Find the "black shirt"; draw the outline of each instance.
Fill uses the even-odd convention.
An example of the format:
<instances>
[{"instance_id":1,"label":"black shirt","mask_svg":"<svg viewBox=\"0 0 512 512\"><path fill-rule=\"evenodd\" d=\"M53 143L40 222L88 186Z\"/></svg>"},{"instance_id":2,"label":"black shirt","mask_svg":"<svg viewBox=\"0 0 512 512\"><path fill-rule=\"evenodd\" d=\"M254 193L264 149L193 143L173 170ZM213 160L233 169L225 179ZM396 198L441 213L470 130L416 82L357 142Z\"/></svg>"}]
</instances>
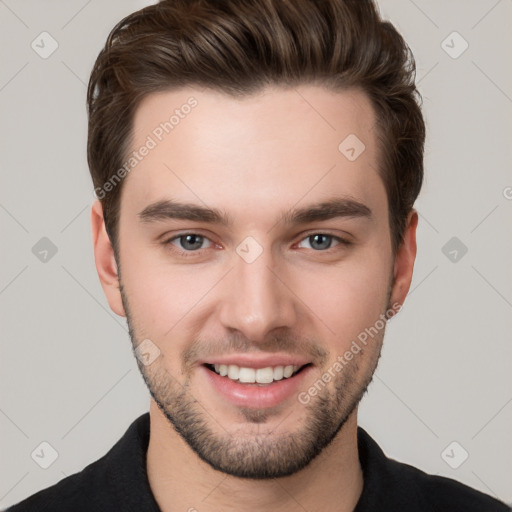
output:
<instances>
[{"instance_id":1,"label":"black shirt","mask_svg":"<svg viewBox=\"0 0 512 512\"><path fill-rule=\"evenodd\" d=\"M133 422L124 435L107 454L78 473L65 478L56 484L33 495L20 503L9 508L7 512L92 512L160 512L151 490L146 471L146 456L149 440L150 422L149 413L145 413ZM504 512L512 510L495 499L451 479L429 475L411 466L387 458L377 444L362 428L358 426L358 450L364 478L363 491L354 512L415 512L459 512Z\"/></svg>"}]
</instances>

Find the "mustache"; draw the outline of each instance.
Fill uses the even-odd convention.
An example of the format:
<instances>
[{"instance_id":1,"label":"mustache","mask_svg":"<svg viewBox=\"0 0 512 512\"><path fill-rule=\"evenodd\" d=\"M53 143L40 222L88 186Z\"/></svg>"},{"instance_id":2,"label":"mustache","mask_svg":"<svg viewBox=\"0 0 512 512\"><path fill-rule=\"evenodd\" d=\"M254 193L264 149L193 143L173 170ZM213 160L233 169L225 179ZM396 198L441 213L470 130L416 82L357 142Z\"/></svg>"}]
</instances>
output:
<instances>
[{"instance_id":1,"label":"mustache","mask_svg":"<svg viewBox=\"0 0 512 512\"><path fill-rule=\"evenodd\" d=\"M329 360L329 352L323 348L319 342L313 339L296 334L287 332L270 336L261 341L252 341L240 333L232 333L222 338L208 338L198 337L182 354L182 369L185 374L196 364L198 360L203 360L213 356L226 355L237 353L283 353L307 358L313 363L321 366Z\"/></svg>"}]
</instances>

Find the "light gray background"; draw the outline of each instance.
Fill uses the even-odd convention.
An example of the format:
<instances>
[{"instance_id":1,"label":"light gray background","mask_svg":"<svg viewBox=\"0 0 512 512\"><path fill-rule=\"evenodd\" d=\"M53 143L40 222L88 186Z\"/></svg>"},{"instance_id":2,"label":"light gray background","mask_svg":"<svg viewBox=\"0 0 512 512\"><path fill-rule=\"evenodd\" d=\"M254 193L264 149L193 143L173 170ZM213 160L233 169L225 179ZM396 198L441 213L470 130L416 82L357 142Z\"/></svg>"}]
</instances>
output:
<instances>
[{"instance_id":1,"label":"light gray background","mask_svg":"<svg viewBox=\"0 0 512 512\"><path fill-rule=\"evenodd\" d=\"M512 0L380 0L382 12L394 22L414 50L428 128L425 185L417 205L421 216L418 231L419 250L411 290L401 314L389 324L380 366L360 409L360 422L390 456L432 473L448 476L512 503L512 341L512 239L511 235L512 187L511 163L512 107ZM113 25L125 15L147 4L141 0L104 1L94 0L0 0L1 75L0 82L2 184L0 191L1 256L0 275L1 346L0 447L0 507L7 506L78 471L107 452L137 416L148 410L149 396L132 355L125 322L109 311L94 268L88 213L94 197L86 163L86 85L93 62ZM41 58L30 46L43 30L49 32L60 46L48 59ZM30 456L44 440L58 452L58 459L45 471ZM452 469L440 455L454 440L470 454L458 469ZM44 264L31 251L40 238L49 237L59 251ZM441 250L454 235L469 249L454 263ZM463 41L448 35L457 30L470 47L456 59L445 53L461 51ZM447 452L456 463L462 451Z\"/></svg>"}]
</instances>

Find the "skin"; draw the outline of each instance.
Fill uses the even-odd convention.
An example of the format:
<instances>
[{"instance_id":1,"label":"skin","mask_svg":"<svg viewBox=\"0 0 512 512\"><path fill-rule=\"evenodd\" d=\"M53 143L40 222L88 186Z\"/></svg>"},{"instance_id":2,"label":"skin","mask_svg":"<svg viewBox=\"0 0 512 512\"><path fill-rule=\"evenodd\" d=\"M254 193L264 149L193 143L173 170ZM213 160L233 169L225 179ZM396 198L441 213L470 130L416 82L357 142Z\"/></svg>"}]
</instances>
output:
<instances>
[{"instance_id":1,"label":"skin","mask_svg":"<svg viewBox=\"0 0 512 512\"><path fill-rule=\"evenodd\" d=\"M138 107L134 121L133 149L140 147L155 127L193 96L199 104L126 176L121 197L118 262L105 230L100 201L91 210L96 267L111 309L120 316L128 316L134 346L149 338L161 354L151 365L138 364L152 394L150 405L150 442L147 457L148 479L161 510L236 511L290 511L299 509L330 511L353 510L362 491L363 479L357 448L357 406L378 364L385 328L304 406L295 394L274 408L238 407L217 392L205 378L204 360L207 356L239 353L299 355L312 363L299 389L306 392L350 347L353 340L393 304L403 304L411 282L416 250L417 212L409 214L403 242L395 256L392 252L386 191L377 170L379 161L373 109L364 93L357 91L332 92L312 84L295 89L269 88L240 100L214 91L189 88L150 95ZM198 421L214 441L234 450L233 460L224 460L225 470L215 469L178 434L168 419L182 407ZM371 209L371 217L340 217L291 226L280 220L283 212L320 203L334 197L352 198ZM231 227L184 219L141 220L140 213L149 205L166 198L222 210L232 221ZM251 479L229 474L236 460L247 455L246 467L282 466L322 441L326 446L289 475L271 479ZM337 148L349 134L355 134L367 147L352 163ZM188 232L207 237L200 250L185 258L181 239L168 240ZM252 263L247 263L235 250L250 235L263 250ZM351 240L347 246L333 238L331 247L319 249L308 236L318 233ZM315 417L323 422L323 440L314 439L306 433Z\"/></svg>"}]
</instances>

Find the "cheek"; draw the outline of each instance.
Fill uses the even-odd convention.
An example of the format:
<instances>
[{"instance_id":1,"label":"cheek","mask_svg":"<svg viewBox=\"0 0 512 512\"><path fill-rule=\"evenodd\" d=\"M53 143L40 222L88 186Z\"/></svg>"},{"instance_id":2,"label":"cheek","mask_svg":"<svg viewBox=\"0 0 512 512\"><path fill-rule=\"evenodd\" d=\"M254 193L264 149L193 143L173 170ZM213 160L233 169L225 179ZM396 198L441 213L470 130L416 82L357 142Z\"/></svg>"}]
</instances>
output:
<instances>
[{"instance_id":1,"label":"cheek","mask_svg":"<svg viewBox=\"0 0 512 512\"><path fill-rule=\"evenodd\" d=\"M315 314L318 320L327 327L337 345L347 346L366 328L372 326L379 317L386 309L390 274L388 261L384 261L375 250L370 249L353 258L331 267L326 267L322 270L306 277L300 277L301 287L300 297L309 297L304 301ZM335 352L339 352L342 348L336 348Z\"/></svg>"},{"instance_id":2,"label":"cheek","mask_svg":"<svg viewBox=\"0 0 512 512\"><path fill-rule=\"evenodd\" d=\"M134 242L131 246L135 250L121 252L122 281L128 298L131 317L138 337L147 337L159 342L162 348L172 341L173 350L186 348L185 344L207 324L212 330L218 327L215 320L217 285L221 280L227 269L225 265L192 265L171 265L164 255L155 256L154 250L135 249L142 244ZM333 336L333 352L338 352L367 327L371 326L385 309L390 275L390 264L387 252L371 243L341 261L331 264L306 264L296 267L290 266L283 270L292 293L285 298L293 303L302 313L297 320L304 325L288 326L292 329L302 327L307 332L315 331L327 340Z\"/></svg>"},{"instance_id":3,"label":"cheek","mask_svg":"<svg viewBox=\"0 0 512 512\"><path fill-rule=\"evenodd\" d=\"M184 329L189 318L197 314L201 309L202 300L209 292L218 279L217 273L214 269L206 267L199 269L193 265L172 266L163 258L155 258L150 251L141 251L137 254L134 250L122 263L122 281L125 292L128 297L130 310L135 325L139 334L145 333L163 341L169 338L175 339L173 334Z\"/></svg>"}]
</instances>

